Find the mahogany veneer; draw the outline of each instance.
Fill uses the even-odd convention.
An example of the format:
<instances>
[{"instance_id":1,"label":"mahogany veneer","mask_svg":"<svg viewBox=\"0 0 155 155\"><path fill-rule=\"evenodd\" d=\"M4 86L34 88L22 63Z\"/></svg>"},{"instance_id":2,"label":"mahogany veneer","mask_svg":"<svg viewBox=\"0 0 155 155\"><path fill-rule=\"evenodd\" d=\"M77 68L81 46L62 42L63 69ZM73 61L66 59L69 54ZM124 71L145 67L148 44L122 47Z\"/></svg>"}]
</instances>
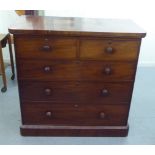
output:
<instances>
[{"instance_id":1,"label":"mahogany veneer","mask_svg":"<svg viewBox=\"0 0 155 155\"><path fill-rule=\"evenodd\" d=\"M22 119L21 134L25 136L126 136L128 133L128 119L131 102L138 59L140 48L141 40L146 34L143 30L130 20L95 19L83 18L39 17L35 16L24 16L19 18L18 23L8 29L14 35L18 82Z\"/></svg>"}]
</instances>

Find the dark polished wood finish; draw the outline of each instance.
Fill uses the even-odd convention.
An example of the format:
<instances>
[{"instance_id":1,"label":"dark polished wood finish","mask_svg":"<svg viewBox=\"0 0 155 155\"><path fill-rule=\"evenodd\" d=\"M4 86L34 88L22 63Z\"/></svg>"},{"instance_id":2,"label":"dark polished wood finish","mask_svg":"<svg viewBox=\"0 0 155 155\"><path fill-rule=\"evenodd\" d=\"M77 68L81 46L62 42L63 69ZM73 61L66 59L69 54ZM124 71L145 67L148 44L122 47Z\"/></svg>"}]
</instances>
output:
<instances>
[{"instance_id":1,"label":"dark polished wood finish","mask_svg":"<svg viewBox=\"0 0 155 155\"><path fill-rule=\"evenodd\" d=\"M29 36L25 37L26 36L21 37L21 36L16 38L17 43L16 48L17 48L17 52L21 50L22 50L22 54L21 52L17 53L17 57L21 58L25 58L30 59L30 58L35 59L39 58L46 59L46 60L49 59L49 60L54 59L69 59L76 58L76 44L77 42L75 38L54 38L46 36L41 37L33 36L30 39Z\"/></svg>"},{"instance_id":2,"label":"dark polished wood finish","mask_svg":"<svg viewBox=\"0 0 155 155\"><path fill-rule=\"evenodd\" d=\"M10 32L14 34L18 34L39 35L49 35L54 36L52 35L61 36L77 36L84 37L82 36L101 37L110 37L114 38L115 37L136 38L140 38L145 37L146 34L144 30L138 26L132 21L123 19L124 20L118 19L98 19L88 18L60 17L54 17L26 16L21 16L18 21L17 23L12 24L12 25L9 29Z\"/></svg>"},{"instance_id":3,"label":"dark polished wood finish","mask_svg":"<svg viewBox=\"0 0 155 155\"><path fill-rule=\"evenodd\" d=\"M43 60L35 61L37 60L32 60L26 61L28 60L19 59L18 64L19 64L18 68L19 78L21 80L33 80L52 81L81 81L110 81L108 82L117 81L133 81L134 79L135 67L135 63L128 62L124 63L119 62L119 63L110 62L88 61L57 61Z\"/></svg>"},{"instance_id":4,"label":"dark polished wood finish","mask_svg":"<svg viewBox=\"0 0 155 155\"><path fill-rule=\"evenodd\" d=\"M122 125L122 126L127 124L128 106L129 105L100 105L96 104L95 106L87 104L88 105L81 105L77 106L74 104L48 104L44 103L35 105L37 104L23 102L22 109L23 107L23 124L34 125L40 124L39 125L45 124L48 125L74 125L83 126L88 125L93 126L91 125L98 126L117 126Z\"/></svg>"},{"instance_id":5,"label":"dark polished wood finish","mask_svg":"<svg viewBox=\"0 0 155 155\"><path fill-rule=\"evenodd\" d=\"M104 39L106 40L89 39L85 40L85 39L80 42L80 55L81 59L89 60L87 59L94 60L116 60L129 61L136 60L139 50L138 50L140 42L137 40L131 40L123 39L125 40L113 39Z\"/></svg>"},{"instance_id":6,"label":"dark polished wood finish","mask_svg":"<svg viewBox=\"0 0 155 155\"><path fill-rule=\"evenodd\" d=\"M106 136L120 137L124 137L128 135L129 126L128 125L126 126L68 126L44 125L22 125L21 128L21 134L25 136L61 136L86 136L91 137L89 136L97 137Z\"/></svg>"},{"instance_id":7,"label":"dark polished wood finish","mask_svg":"<svg viewBox=\"0 0 155 155\"><path fill-rule=\"evenodd\" d=\"M130 93L132 90L132 82L111 83L97 82L78 82L80 81L74 82L30 82L25 81L25 82L21 81L20 86L21 92L21 96L24 102L25 101L31 101L38 103L35 101L46 102L55 102L58 104L63 102L69 104L69 103L88 104L102 104L100 105L109 104L120 104L120 103L124 104L128 104L128 102L130 98Z\"/></svg>"},{"instance_id":8,"label":"dark polished wood finish","mask_svg":"<svg viewBox=\"0 0 155 155\"><path fill-rule=\"evenodd\" d=\"M141 38L145 37L146 33L134 23L129 20L98 19L78 18L40 17L24 16L26 17L20 17L18 23L8 29L14 35L17 70L20 100L22 119L21 134L27 136L127 136L128 132L128 118L135 78L136 70L140 48Z\"/></svg>"}]
</instances>

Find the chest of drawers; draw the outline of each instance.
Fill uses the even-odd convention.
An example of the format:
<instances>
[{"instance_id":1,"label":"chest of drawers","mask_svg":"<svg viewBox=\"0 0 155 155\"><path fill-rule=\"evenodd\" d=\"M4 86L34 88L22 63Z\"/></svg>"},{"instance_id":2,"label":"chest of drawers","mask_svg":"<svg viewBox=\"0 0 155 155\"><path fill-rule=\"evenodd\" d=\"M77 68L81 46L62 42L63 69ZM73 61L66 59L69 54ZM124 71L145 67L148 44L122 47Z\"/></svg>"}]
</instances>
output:
<instances>
[{"instance_id":1,"label":"chest of drawers","mask_svg":"<svg viewBox=\"0 0 155 155\"><path fill-rule=\"evenodd\" d=\"M144 31L131 21L127 20L98 19L47 17L36 17L28 16L26 17L21 17L17 24L9 28L10 33L14 35L18 82L22 121L21 130L21 134L27 136L33 135L34 136L126 136L128 132L128 119L131 102L138 59L140 49L141 39L146 35Z\"/></svg>"}]
</instances>

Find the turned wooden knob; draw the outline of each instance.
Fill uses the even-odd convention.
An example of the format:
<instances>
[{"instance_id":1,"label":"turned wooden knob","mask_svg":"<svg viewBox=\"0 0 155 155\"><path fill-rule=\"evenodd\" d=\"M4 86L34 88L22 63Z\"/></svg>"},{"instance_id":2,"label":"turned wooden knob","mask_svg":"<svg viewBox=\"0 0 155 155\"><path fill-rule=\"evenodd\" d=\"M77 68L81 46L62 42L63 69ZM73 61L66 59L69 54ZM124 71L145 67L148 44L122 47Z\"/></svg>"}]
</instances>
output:
<instances>
[{"instance_id":1,"label":"turned wooden knob","mask_svg":"<svg viewBox=\"0 0 155 155\"><path fill-rule=\"evenodd\" d=\"M103 119L105 118L105 113L103 112L100 113L100 118Z\"/></svg>"},{"instance_id":2,"label":"turned wooden knob","mask_svg":"<svg viewBox=\"0 0 155 155\"><path fill-rule=\"evenodd\" d=\"M110 75L112 71L110 67L106 67L104 70L104 72L106 75Z\"/></svg>"},{"instance_id":3,"label":"turned wooden knob","mask_svg":"<svg viewBox=\"0 0 155 155\"><path fill-rule=\"evenodd\" d=\"M77 104L75 104L74 107L77 108L80 106Z\"/></svg>"},{"instance_id":4,"label":"turned wooden knob","mask_svg":"<svg viewBox=\"0 0 155 155\"><path fill-rule=\"evenodd\" d=\"M105 49L106 53L111 54L113 53L113 48L112 47L108 47Z\"/></svg>"},{"instance_id":5,"label":"turned wooden knob","mask_svg":"<svg viewBox=\"0 0 155 155\"><path fill-rule=\"evenodd\" d=\"M48 41L50 40L47 38L44 39L46 43Z\"/></svg>"},{"instance_id":6,"label":"turned wooden knob","mask_svg":"<svg viewBox=\"0 0 155 155\"><path fill-rule=\"evenodd\" d=\"M51 49L52 48L48 45L44 45L42 48L43 51L50 51Z\"/></svg>"},{"instance_id":7,"label":"turned wooden knob","mask_svg":"<svg viewBox=\"0 0 155 155\"><path fill-rule=\"evenodd\" d=\"M53 112L50 111L46 112L46 116L49 117L53 116L52 115L52 113Z\"/></svg>"},{"instance_id":8,"label":"turned wooden knob","mask_svg":"<svg viewBox=\"0 0 155 155\"><path fill-rule=\"evenodd\" d=\"M47 72L51 71L51 67L49 66L45 66L44 69L45 72Z\"/></svg>"},{"instance_id":9,"label":"turned wooden knob","mask_svg":"<svg viewBox=\"0 0 155 155\"><path fill-rule=\"evenodd\" d=\"M107 89L102 89L101 92L102 96L107 96L109 93Z\"/></svg>"},{"instance_id":10,"label":"turned wooden knob","mask_svg":"<svg viewBox=\"0 0 155 155\"><path fill-rule=\"evenodd\" d=\"M47 88L44 90L45 94L46 95L51 95L52 90L48 88Z\"/></svg>"}]
</instances>

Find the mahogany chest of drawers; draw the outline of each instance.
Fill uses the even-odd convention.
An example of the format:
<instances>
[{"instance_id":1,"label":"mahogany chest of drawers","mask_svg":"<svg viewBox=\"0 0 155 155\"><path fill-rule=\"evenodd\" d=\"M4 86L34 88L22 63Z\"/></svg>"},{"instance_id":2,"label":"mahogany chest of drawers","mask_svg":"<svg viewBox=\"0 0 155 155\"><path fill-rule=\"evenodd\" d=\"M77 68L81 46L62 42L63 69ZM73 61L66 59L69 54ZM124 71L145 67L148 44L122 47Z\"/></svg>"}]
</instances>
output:
<instances>
[{"instance_id":1,"label":"mahogany chest of drawers","mask_svg":"<svg viewBox=\"0 0 155 155\"><path fill-rule=\"evenodd\" d=\"M140 48L141 40L146 34L143 30L130 20L97 19L79 18L42 17L23 16L19 19L18 23L8 29L14 35L15 51L20 102L22 119L21 134L25 136L109 136L126 136L128 132L128 119L131 102L138 59Z\"/></svg>"}]
</instances>

